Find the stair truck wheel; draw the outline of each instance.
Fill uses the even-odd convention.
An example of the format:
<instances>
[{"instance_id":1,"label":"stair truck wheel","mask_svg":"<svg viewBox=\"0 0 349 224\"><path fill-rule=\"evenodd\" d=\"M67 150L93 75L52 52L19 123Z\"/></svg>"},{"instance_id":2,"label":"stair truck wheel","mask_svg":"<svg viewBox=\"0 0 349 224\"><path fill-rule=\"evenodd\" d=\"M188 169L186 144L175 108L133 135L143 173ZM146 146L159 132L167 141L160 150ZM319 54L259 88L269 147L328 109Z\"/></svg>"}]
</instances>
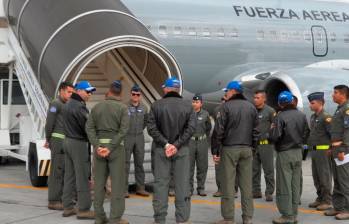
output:
<instances>
[{"instance_id":1,"label":"stair truck wheel","mask_svg":"<svg viewBox=\"0 0 349 224\"><path fill-rule=\"evenodd\" d=\"M47 181L48 177L46 176L39 176L38 166L39 168L37 153L36 148L36 144L32 142L31 142L29 146L28 161L28 166L30 181L31 179L31 184L35 187L40 187L47 186Z\"/></svg>"}]
</instances>

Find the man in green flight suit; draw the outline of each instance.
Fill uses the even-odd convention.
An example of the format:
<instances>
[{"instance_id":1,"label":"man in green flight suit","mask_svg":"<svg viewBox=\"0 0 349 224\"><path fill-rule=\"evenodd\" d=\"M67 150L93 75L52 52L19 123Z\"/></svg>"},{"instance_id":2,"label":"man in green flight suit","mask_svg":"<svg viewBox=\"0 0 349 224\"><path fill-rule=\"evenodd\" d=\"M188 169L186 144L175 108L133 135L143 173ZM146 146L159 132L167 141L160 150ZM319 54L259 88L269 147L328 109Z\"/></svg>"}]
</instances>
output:
<instances>
[{"instance_id":1,"label":"man in green flight suit","mask_svg":"<svg viewBox=\"0 0 349 224\"><path fill-rule=\"evenodd\" d=\"M146 126L147 112L147 108L141 103L141 99L142 95L141 89L138 85L134 85L131 89L131 98L130 102L128 106L128 113L130 120L130 126L127 134L125 138L126 162L126 178L125 197L128 198L129 197L128 190L128 179L130 168L130 164L131 156L133 153L135 171L136 189L136 194L147 197L149 194L145 189L145 174L143 165L144 161L145 151L145 142L143 131Z\"/></svg>"},{"instance_id":2,"label":"man in green flight suit","mask_svg":"<svg viewBox=\"0 0 349 224\"><path fill-rule=\"evenodd\" d=\"M63 142L65 137L63 129L63 119L62 112L64 104L69 100L74 90L74 86L70 83L66 82L62 82L59 87L59 96L50 103L47 115L45 129L46 142L44 146L45 148L49 148L51 151L51 166L50 174L48 178L48 208L52 210L63 210L62 197L63 193L64 177L64 157Z\"/></svg>"},{"instance_id":3,"label":"man in green flight suit","mask_svg":"<svg viewBox=\"0 0 349 224\"><path fill-rule=\"evenodd\" d=\"M120 81L114 81L109 88L106 99L94 106L88 119L86 125L86 130L89 139L94 149L94 155L95 173L94 177L95 187L95 192L94 207L96 215L95 224L104 224L108 222L109 224L128 224L128 221L121 219L125 209L124 187L125 179L125 159L124 138L129 127L129 119L126 105L121 102L121 98L122 86ZM109 223L104 211L103 205L105 194L105 185L109 174L111 178L111 204Z\"/></svg>"},{"instance_id":4,"label":"man in green flight suit","mask_svg":"<svg viewBox=\"0 0 349 224\"><path fill-rule=\"evenodd\" d=\"M349 90L348 86L344 85L339 85L334 87L334 91L332 96L334 102L338 104L337 110L335 112L332 119L331 130L331 136L332 148L331 150L334 185L332 199L333 209L329 210L324 213L327 216L335 216L336 219L341 220L349 220L349 164L348 160L349 154L349 101L348 103L349 95Z\"/></svg>"},{"instance_id":5,"label":"man in green flight suit","mask_svg":"<svg viewBox=\"0 0 349 224\"><path fill-rule=\"evenodd\" d=\"M197 191L198 195L203 196L208 196L205 192L205 183L207 174L208 166L208 147L209 147L207 139L209 138L210 132L212 126L209 114L206 110L202 109L203 104L202 101L202 95L196 94L192 100L192 106L197 119L196 124L195 131L189 142L190 154L190 176L191 194L193 194L194 188L194 178L195 166L197 167L196 171L197 181Z\"/></svg>"},{"instance_id":6,"label":"man in green flight suit","mask_svg":"<svg viewBox=\"0 0 349 224\"><path fill-rule=\"evenodd\" d=\"M254 99L254 104L258 112L258 117L259 121L258 125L258 129L260 132L259 140L257 142L257 146L254 153L253 160L253 198L262 198L261 185L261 165L263 169L266 185L265 196L267 201L273 201L273 196L275 186L274 169L274 146L269 139L269 132L273 119L276 114L274 109L267 105L266 104L266 94L264 90L260 90L255 92Z\"/></svg>"},{"instance_id":7,"label":"man in green flight suit","mask_svg":"<svg viewBox=\"0 0 349 224\"><path fill-rule=\"evenodd\" d=\"M312 150L311 154L312 162L312 173L315 189L316 187L317 196L316 200L312 203L308 204L310 208L315 208L321 211L331 208L331 202L332 198L331 194L332 190L332 169L331 160L327 153L330 147L331 142L330 129L332 117L324 111L324 92L315 92L308 95L310 109L314 112L311 116L310 121L310 135L308 141L308 145Z\"/></svg>"}]
</instances>

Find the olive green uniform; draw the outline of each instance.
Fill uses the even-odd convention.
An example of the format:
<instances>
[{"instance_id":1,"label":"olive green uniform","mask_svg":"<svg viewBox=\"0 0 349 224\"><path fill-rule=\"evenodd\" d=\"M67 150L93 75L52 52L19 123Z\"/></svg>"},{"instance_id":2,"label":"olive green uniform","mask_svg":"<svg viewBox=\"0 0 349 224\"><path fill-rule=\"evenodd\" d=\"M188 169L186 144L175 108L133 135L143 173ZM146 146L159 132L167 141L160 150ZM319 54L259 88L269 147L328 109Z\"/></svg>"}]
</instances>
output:
<instances>
[{"instance_id":1,"label":"olive green uniform","mask_svg":"<svg viewBox=\"0 0 349 224\"><path fill-rule=\"evenodd\" d=\"M349 101L339 106L333 116L331 127L331 142L342 141L344 147L334 148L332 152L334 188L333 187L332 203L335 210L349 212L349 163L337 166L334 160L338 158L338 153L343 152L347 155L349 152L348 148L349 146Z\"/></svg>"},{"instance_id":2,"label":"olive green uniform","mask_svg":"<svg viewBox=\"0 0 349 224\"><path fill-rule=\"evenodd\" d=\"M126 162L126 186L125 190L128 191L128 179L130 168L130 164L131 156L133 153L135 172L135 177L137 189L144 189L145 174L143 164L144 163L145 147L144 136L143 131L146 125L147 111L146 107L142 103L135 107L131 102L128 106L128 113L130 124L128 132L125 138Z\"/></svg>"},{"instance_id":3,"label":"olive green uniform","mask_svg":"<svg viewBox=\"0 0 349 224\"><path fill-rule=\"evenodd\" d=\"M217 191L220 192L221 192L221 180L220 182L221 177L220 177L222 172L221 169L221 163L215 163L215 179L217 187ZM215 151L214 147L215 148L218 147L216 141L216 132L214 128L212 133L211 140L211 152L213 156ZM215 120L215 125L216 123L217 115L222 105L222 104L215 108L214 113L213 115Z\"/></svg>"},{"instance_id":4,"label":"olive green uniform","mask_svg":"<svg viewBox=\"0 0 349 224\"><path fill-rule=\"evenodd\" d=\"M197 174L196 172L197 180L197 192L199 193L205 189L205 183L207 174L208 166L208 149L209 145L207 140L209 136L211 128L211 123L210 119L209 114L206 110L201 109L199 112L195 113L197 119L196 124L195 131L189 142L190 154L190 179L191 193L193 193L194 187L194 180L195 164L197 167Z\"/></svg>"},{"instance_id":5,"label":"olive green uniform","mask_svg":"<svg viewBox=\"0 0 349 224\"><path fill-rule=\"evenodd\" d=\"M275 148L277 152L276 163L276 201L277 207L282 216L292 220L297 218L298 212L298 206L300 201L302 168L302 146L306 143L309 133L309 129L305 114L292 107L287 107L275 117L270 133L270 138L275 144Z\"/></svg>"},{"instance_id":6,"label":"olive green uniform","mask_svg":"<svg viewBox=\"0 0 349 224\"><path fill-rule=\"evenodd\" d=\"M258 129L260 132L260 136L257 142L257 146L254 153L253 160L253 192L257 193L261 192L261 165L264 172L264 176L266 184L266 188L265 193L267 195L273 195L275 187L274 160L274 146L269 139L269 132L273 119L276 114L274 109L267 105L265 105L262 109L258 109L258 118L259 120Z\"/></svg>"},{"instance_id":7,"label":"olive green uniform","mask_svg":"<svg viewBox=\"0 0 349 224\"><path fill-rule=\"evenodd\" d=\"M64 104L60 97L51 102L48 109L46 122L45 129L46 140L49 144L51 152L51 166L50 174L48 178L48 201L51 203L62 202L63 189L64 183L64 165L65 167L64 158L63 142L64 140L63 121L63 117L62 112Z\"/></svg>"},{"instance_id":8,"label":"olive green uniform","mask_svg":"<svg viewBox=\"0 0 349 224\"><path fill-rule=\"evenodd\" d=\"M64 121L64 129L65 137L63 145L65 158L65 170L64 179L63 198L62 196L64 209L69 210L73 209L75 205L73 201L76 197L77 192L77 205L79 212L85 212L90 210L92 204L89 181L90 180L91 172L90 149L85 128L86 123L89 112L83 99L77 94L73 93L70 100L64 105L63 113Z\"/></svg>"},{"instance_id":9,"label":"olive green uniform","mask_svg":"<svg viewBox=\"0 0 349 224\"><path fill-rule=\"evenodd\" d=\"M331 191L332 193L332 170L331 159L326 153L329 148L331 143L330 136L330 127L332 119L330 115L323 111L318 114L315 113L311 115L310 122L310 135L308 141L308 145L312 150L311 154L312 160L312 172L314 184L317 193L317 197L316 201L321 203L325 203L330 204L332 200Z\"/></svg>"},{"instance_id":10,"label":"olive green uniform","mask_svg":"<svg viewBox=\"0 0 349 224\"><path fill-rule=\"evenodd\" d=\"M154 218L156 223L165 224L166 220L168 205L168 194L172 168L173 166L173 172L175 192L175 205L176 209L175 214L177 224L178 223L188 222L190 215L190 186L189 181L190 177L190 162L188 142L194 131L196 121L190 104L182 99L178 93L174 92L169 92L161 99L153 103L147 121L147 127L149 135L153 137L153 149L152 164L154 176L154 193L153 198ZM176 154L168 158L165 153L165 148L166 144L172 144L179 150Z\"/></svg>"},{"instance_id":11,"label":"olive green uniform","mask_svg":"<svg viewBox=\"0 0 349 224\"><path fill-rule=\"evenodd\" d=\"M252 218L254 210L253 206L252 189L252 146L257 139L259 134L257 127L258 123L258 116L257 111L254 106L241 95L234 96L225 103L222 106L217 114L215 128L216 138L216 142L212 142L213 147L212 155L221 155L221 177L221 188L223 194L221 198L221 214L225 221L234 221L235 216L234 211L235 190L234 188L236 175L239 179L239 185L241 192L241 196L242 216L244 221Z\"/></svg>"},{"instance_id":12,"label":"olive green uniform","mask_svg":"<svg viewBox=\"0 0 349 224\"><path fill-rule=\"evenodd\" d=\"M86 130L90 141L94 148L94 155L95 173L94 177L95 187L94 209L96 213L96 223L103 223L106 217L103 206L105 194L105 185L108 177L110 174L112 190L111 193L111 198L110 221L119 221L124 213L125 207L124 191L125 175L125 150L123 144L125 136L129 127L129 119L127 110L127 106L122 103L115 97L107 97L106 100L99 103L93 108L86 124ZM105 158L99 156L96 151L98 147L106 147L111 151L109 156Z\"/></svg>"}]
</instances>

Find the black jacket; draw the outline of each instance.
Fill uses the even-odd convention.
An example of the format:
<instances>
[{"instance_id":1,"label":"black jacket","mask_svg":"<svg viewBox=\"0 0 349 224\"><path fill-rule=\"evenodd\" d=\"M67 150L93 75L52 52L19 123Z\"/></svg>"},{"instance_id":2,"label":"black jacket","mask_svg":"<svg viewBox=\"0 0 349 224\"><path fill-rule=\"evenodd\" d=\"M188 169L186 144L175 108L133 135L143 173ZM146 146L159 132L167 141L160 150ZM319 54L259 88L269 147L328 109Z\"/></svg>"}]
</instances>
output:
<instances>
[{"instance_id":1,"label":"black jacket","mask_svg":"<svg viewBox=\"0 0 349 224\"><path fill-rule=\"evenodd\" d=\"M195 115L192 111L192 108L189 102L184 101L178 93L174 92L170 92L164 96L164 98L157 101L152 104L150 112L148 117L147 124L147 129L149 134L153 139L157 147L164 147L167 143L175 145L178 149L185 144L187 144L190 138L193 134L195 130L196 122Z\"/></svg>"},{"instance_id":2,"label":"black jacket","mask_svg":"<svg viewBox=\"0 0 349 224\"><path fill-rule=\"evenodd\" d=\"M270 139L275 143L275 147L277 151L286 151L292 149L298 148L302 148L304 143L306 144L309 133L309 127L306 118L305 114L292 107L288 107L278 113L275 118L270 131Z\"/></svg>"},{"instance_id":3,"label":"black jacket","mask_svg":"<svg viewBox=\"0 0 349 224\"><path fill-rule=\"evenodd\" d=\"M240 145L253 146L257 139L259 135L259 131L257 130L258 120L258 114L256 108L241 95L235 95L221 106L216 116L215 135L215 139L216 143L212 144L216 146L217 150L221 150L222 146L233 146ZM218 154L218 151L215 151L214 154Z\"/></svg>"},{"instance_id":4,"label":"black jacket","mask_svg":"<svg viewBox=\"0 0 349 224\"><path fill-rule=\"evenodd\" d=\"M64 128L65 136L71 138L86 141L88 141L87 135L85 129L85 124L87 120L89 113L88 108L87 110L86 104L83 100L78 94L74 93L73 93L70 100L64 105L63 113L64 123Z\"/></svg>"}]
</instances>

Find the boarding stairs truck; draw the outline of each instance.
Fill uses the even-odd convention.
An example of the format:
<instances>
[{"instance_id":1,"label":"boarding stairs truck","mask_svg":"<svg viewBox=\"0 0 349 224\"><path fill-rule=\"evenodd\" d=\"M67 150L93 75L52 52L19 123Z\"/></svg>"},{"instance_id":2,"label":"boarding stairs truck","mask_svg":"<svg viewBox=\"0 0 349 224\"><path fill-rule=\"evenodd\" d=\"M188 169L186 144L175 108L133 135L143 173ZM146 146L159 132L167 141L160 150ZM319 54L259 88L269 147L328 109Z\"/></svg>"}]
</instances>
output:
<instances>
[{"instance_id":1,"label":"boarding stairs truck","mask_svg":"<svg viewBox=\"0 0 349 224\"><path fill-rule=\"evenodd\" d=\"M148 106L162 95L161 84L169 77L174 75L181 80L181 72L175 59L169 51L156 40L147 27L126 8L121 1L71 0L67 1L47 0L4 0L0 14L0 47L1 109L0 150L0 156L16 158L25 162L31 182L33 186L46 186L50 168L50 150L43 147L45 140L44 130L47 110L50 101L57 96L59 83L63 81L70 81L74 84L80 80L87 80L98 89L88 104L89 109L103 98L112 80L122 79L124 87L124 101L128 103L130 88L137 83L143 90L143 103ZM146 134L146 154L145 158L146 182L151 181L150 166L151 138ZM135 169L131 165L131 173ZM1 72L3 67L3 77Z\"/></svg>"}]
</instances>

